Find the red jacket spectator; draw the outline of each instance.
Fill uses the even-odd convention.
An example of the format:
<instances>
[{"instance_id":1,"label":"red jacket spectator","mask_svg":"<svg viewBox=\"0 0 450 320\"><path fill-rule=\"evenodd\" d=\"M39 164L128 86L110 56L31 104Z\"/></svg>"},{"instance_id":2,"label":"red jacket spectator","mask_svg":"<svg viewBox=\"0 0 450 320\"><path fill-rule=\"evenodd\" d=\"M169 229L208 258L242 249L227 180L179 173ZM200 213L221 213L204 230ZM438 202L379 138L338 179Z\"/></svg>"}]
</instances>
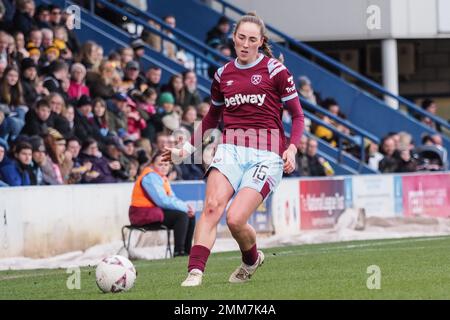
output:
<instances>
[{"instance_id":1,"label":"red jacket spectator","mask_svg":"<svg viewBox=\"0 0 450 320\"><path fill-rule=\"evenodd\" d=\"M70 85L68 91L68 95L70 99L78 99L83 95L90 96L90 92L88 87L83 84L76 83L76 82L72 80L70 83Z\"/></svg>"},{"instance_id":2,"label":"red jacket spectator","mask_svg":"<svg viewBox=\"0 0 450 320\"><path fill-rule=\"evenodd\" d=\"M141 137L141 130L147 127L146 121L142 118L136 108L136 103L128 97L128 103L126 115L127 115L127 120L128 132L132 137L133 138L137 140Z\"/></svg>"}]
</instances>

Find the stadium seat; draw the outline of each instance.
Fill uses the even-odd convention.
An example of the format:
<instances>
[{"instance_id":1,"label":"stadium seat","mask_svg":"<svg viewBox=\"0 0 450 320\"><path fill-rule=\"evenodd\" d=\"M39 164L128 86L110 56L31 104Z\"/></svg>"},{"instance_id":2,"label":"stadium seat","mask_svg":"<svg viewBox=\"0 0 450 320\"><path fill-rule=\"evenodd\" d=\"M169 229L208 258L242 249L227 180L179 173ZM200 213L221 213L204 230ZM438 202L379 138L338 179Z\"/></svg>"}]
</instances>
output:
<instances>
[{"instance_id":1,"label":"stadium seat","mask_svg":"<svg viewBox=\"0 0 450 320\"><path fill-rule=\"evenodd\" d=\"M168 253L170 258L174 257L173 256L170 239L171 237L171 230L164 225L160 223L152 223L154 224L150 224L142 226L126 225L122 227L122 238L124 247L126 250L129 255L129 253L130 241L132 233L134 230L138 230L144 233L150 231L155 231L166 230L167 232L167 243L165 257L166 259ZM125 231L127 228L129 231L128 238L128 242L126 242Z\"/></svg>"}]
</instances>

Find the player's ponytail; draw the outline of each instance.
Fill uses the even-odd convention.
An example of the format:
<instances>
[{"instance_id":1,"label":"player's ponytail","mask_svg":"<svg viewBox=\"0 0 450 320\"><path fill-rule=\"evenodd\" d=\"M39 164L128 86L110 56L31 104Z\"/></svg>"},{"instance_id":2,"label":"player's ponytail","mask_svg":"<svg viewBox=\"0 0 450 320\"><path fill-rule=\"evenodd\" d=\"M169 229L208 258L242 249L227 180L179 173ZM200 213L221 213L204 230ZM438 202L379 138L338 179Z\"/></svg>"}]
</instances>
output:
<instances>
[{"instance_id":1,"label":"player's ponytail","mask_svg":"<svg viewBox=\"0 0 450 320\"><path fill-rule=\"evenodd\" d=\"M242 16L236 24L235 24L233 32L235 34L241 23L246 22L254 23L260 27L261 33L263 39L263 43L261 47L262 52L267 56L271 58L275 58L272 51L271 45L269 44L269 40L264 22L263 21L259 16L257 16L255 12L249 12L245 14L247 15ZM283 63L284 58L280 53L280 57L279 56L278 60Z\"/></svg>"}]
</instances>

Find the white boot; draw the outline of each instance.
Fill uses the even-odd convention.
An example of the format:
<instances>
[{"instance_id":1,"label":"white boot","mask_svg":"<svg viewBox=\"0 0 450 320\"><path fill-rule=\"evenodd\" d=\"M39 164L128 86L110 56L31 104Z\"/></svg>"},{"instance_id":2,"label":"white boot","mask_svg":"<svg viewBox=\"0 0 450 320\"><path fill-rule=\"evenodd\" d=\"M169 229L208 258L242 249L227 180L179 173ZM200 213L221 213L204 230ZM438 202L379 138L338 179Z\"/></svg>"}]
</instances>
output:
<instances>
[{"instance_id":1,"label":"white boot","mask_svg":"<svg viewBox=\"0 0 450 320\"><path fill-rule=\"evenodd\" d=\"M258 267L262 265L264 261L264 255L262 251L258 250L258 258L256 262L253 266L250 266L242 262L240 266L230 275L229 282L234 283L242 283L247 282L256 271Z\"/></svg>"},{"instance_id":2,"label":"white boot","mask_svg":"<svg viewBox=\"0 0 450 320\"><path fill-rule=\"evenodd\" d=\"M185 281L182 282L181 286L186 287L198 286L201 285L202 281L203 273L201 270L197 269L192 269L189 273Z\"/></svg>"}]
</instances>

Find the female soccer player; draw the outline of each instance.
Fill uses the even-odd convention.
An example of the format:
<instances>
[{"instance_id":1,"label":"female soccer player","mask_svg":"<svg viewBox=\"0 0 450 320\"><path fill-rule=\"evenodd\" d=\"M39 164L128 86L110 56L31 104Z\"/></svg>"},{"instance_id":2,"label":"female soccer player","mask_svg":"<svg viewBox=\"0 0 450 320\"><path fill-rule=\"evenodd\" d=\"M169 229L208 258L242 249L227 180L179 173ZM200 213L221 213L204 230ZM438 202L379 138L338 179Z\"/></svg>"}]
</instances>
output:
<instances>
[{"instance_id":1,"label":"female soccer player","mask_svg":"<svg viewBox=\"0 0 450 320\"><path fill-rule=\"evenodd\" d=\"M250 13L240 18L233 32L233 37L237 58L218 69L214 76L211 92L212 106L200 125L201 137L206 130L216 128L222 117L224 126L222 143L218 146L209 170L204 208L194 233L194 245L191 250L188 267L188 276L181 286L196 286L200 285L207 260L216 238L217 225L230 199L235 196L226 213L227 224L242 253L242 264L228 277L231 283L247 282L264 260L264 254L256 247L256 232L247 222L250 216L277 186L282 178L283 170L288 174L295 169L296 146L299 142L303 132L303 115L293 78L284 65L273 57L266 33L264 22L254 14ZM193 138L190 143L185 143L182 149L171 148L166 150L163 158L168 161L176 157L185 159L195 150ZM282 120L283 103L292 116L292 131L289 145L286 149Z\"/></svg>"}]
</instances>

